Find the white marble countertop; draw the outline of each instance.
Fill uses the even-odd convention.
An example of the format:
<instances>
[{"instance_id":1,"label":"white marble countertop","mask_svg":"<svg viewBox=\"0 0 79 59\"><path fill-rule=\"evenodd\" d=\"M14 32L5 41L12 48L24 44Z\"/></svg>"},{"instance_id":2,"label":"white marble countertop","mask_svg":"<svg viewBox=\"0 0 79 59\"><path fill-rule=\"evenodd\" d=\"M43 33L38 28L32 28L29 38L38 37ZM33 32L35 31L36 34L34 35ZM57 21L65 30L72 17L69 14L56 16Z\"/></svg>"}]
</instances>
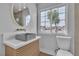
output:
<instances>
[{"instance_id":1,"label":"white marble countertop","mask_svg":"<svg viewBox=\"0 0 79 59\"><path fill-rule=\"evenodd\" d=\"M40 39L40 36L36 36L36 38L26 41L24 41L16 40L15 38L6 40L5 42L4 40L4 44L15 49L17 49L30 43L36 40Z\"/></svg>"}]
</instances>

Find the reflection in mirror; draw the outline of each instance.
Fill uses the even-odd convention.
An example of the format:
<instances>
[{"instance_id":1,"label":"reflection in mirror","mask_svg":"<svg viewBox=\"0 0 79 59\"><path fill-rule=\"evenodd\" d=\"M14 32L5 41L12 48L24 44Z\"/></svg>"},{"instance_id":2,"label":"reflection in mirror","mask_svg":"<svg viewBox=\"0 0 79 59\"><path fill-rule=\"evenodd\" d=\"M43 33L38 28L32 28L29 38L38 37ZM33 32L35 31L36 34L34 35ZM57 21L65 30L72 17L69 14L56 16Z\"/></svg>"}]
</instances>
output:
<instances>
[{"instance_id":1,"label":"reflection in mirror","mask_svg":"<svg viewBox=\"0 0 79 59\"><path fill-rule=\"evenodd\" d=\"M13 6L13 15L15 20L18 25L22 26L26 26L30 23L31 17L29 10L26 4L22 3L15 3Z\"/></svg>"}]
</instances>

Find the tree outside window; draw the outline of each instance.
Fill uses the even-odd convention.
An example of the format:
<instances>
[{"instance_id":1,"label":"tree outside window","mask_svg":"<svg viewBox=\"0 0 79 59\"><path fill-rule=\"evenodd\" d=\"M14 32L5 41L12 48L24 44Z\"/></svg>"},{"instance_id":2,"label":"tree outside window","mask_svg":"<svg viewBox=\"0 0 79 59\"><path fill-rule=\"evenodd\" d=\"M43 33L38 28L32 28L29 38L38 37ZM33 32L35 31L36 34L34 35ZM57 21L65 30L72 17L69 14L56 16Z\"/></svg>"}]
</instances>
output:
<instances>
[{"instance_id":1,"label":"tree outside window","mask_svg":"<svg viewBox=\"0 0 79 59\"><path fill-rule=\"evenodd\" d=\"M55 28L56 29L55 32L57 32L57 24L59 24L60 21L59 19L59 13L57 12L57 10L55 10L53 11L51 10L50 12L48 12L48 18L50 20L50 23L52 25L52 24L55 24ZM50 26L51 27L51 30L52 30L52 26ZM51 31L52 32L52 31Z\"/></svg>"}]
</instances>

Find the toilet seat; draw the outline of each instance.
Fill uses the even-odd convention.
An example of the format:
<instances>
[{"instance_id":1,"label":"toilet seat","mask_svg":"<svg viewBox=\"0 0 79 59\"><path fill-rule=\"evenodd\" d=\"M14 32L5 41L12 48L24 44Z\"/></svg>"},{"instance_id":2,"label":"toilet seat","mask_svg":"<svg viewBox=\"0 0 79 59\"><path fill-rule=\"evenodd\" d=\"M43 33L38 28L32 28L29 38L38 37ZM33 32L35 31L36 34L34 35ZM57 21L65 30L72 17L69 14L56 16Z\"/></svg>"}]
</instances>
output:
<instances>
[{"instance_id":1,"label":"toilet seat","mask_svg":"<svg viewBox=\"0 0 79 59\"><path fill-rule=\"evenodd\" d=\"M65 50L60 49L60 51L59 49L56 56L73 56L71 53Z\"/></svg>"}]
</instances>

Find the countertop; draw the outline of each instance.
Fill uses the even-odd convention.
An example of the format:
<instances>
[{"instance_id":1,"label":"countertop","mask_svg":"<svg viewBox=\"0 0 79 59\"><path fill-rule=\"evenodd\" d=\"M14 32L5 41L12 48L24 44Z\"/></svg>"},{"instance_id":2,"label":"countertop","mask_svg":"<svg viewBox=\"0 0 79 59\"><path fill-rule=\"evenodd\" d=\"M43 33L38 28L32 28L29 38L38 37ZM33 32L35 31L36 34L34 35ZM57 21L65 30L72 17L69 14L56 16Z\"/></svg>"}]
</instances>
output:
<instances>
[{"instance_id":1,"label":"countertop","mask_svg":"<svg viewBox=\"0 0 79 59\"><path fill-rule=\"evenodd\" d=\"M30 43L36 40L40 39L40 36L36 36L36 38L26 41L24 41L16 40L15 38L6 40L5 42L4 40L4 44L15 49L17 49Z\"/></svg>"}]
</instances>

